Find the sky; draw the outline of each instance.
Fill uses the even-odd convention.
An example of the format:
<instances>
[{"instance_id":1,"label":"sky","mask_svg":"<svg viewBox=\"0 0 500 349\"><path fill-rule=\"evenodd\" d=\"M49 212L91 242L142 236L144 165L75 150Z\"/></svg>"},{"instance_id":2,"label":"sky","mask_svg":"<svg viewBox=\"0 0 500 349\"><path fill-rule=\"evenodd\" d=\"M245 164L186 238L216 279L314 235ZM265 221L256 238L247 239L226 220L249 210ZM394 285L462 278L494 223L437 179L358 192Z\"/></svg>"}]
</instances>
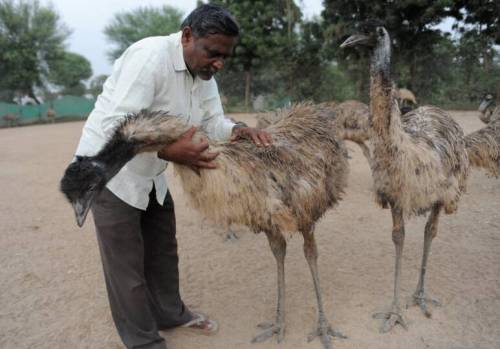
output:
<instances>
[{"instance_id":1,"label":"sky","mask_svg":"<svg viewBox=\"0 0 500 349\"><path fill-rule=\"evenodd\" d=\"M94 77L103 74L107 75L111 74L112 64L105 53L110 49L111 44L106 39L103 33L104 27L110 23L114 15L119 12L127 12L142 6L160 7L164 5L169 5L178 8L186 15L195 8L197 0L74 0L39 0L42 4L47 5L51 4L67 27L71 29L72 33L67 42L69 51L80 54L87 58L91 63ZM303 14L307 18L320 14L323 8L322 0L294 0L302 9ZM450 31L453 21L448 19L439 25L439 29Z\"/></svg>"},{"instance_id":2,"label":"sky","mask_svg":"<svg viewBox=\"0 0 500 349\"><path fill-rule=\"evenodd\" d=\"M107 42L103 33L104 27L110 23L114 15L118 12L127 12L142 6L150 6L159 7L165 5L169 5L177 8L182 11L186 15L195 8L197 0L83 0L41 0L40 2L45 5L51 4L67 27L71 29L72 33L67 42L69 51L80 54L87 58L91 63L93 71L93 76L104 74L108 75L111 73L112 65L106 54L109 49L111 44ZM304 16L309 17L315 15L319 15L322 9L322 0L304 0L295 2L301 5Z\"/></svg>"}]
</instances>

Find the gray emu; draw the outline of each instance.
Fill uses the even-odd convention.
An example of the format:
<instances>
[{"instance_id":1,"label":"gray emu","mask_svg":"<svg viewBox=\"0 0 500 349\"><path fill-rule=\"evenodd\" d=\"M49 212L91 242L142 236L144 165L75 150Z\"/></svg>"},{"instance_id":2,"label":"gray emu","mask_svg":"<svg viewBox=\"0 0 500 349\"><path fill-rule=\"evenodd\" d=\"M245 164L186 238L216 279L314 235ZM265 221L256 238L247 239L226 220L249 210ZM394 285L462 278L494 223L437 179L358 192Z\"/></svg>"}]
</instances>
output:
<instances>
[{"instance_id":1,"label":"gray emu","mask_svg":"<svg viewBox=\"0 0 500 349\"><path fill-rule=\"evenodd\" d=\"M336 102L324 102L313 106L330 111L331 121L339 139L348 140L358 144L369 163L371 160L370 150L366 143L370 138L369 113L369 107L364 103L354 100L348 100L337 104ZM279 121L283 114L275 111L274 112L260 113L256 115L258 128L265 128Z\"/></svg>"},{"instance_id":2,"label":"gray emu","mask_svg":"<svg viewBox=\"0 0 500 349\"><path fill-rule=\"evenodd\" d=\"M266 235L277 263L278 281L278 297L276 318L274 323L261 326L264 330L251 341L259 342L275 335L280 342L284 336L284 320L285 280L284 263L286 251L286 241L283 233L301 232L304 240L304 252L313 280L318 307L318 320L316 328L311 337L318 336L326 349L331 348L331 336L342 336L331 328L323 309L317 265L317 249L313 232L315 224L320 217L340 200L347 181L348 167L345 147L332 128L331 116L327 110L306 104L300 104L281 111L280 120L266 129L272 136L275 143L270 147L257 147L249 140L240 140L234 143L211 143L210 151L221 152L216 161L219 167L215 170L200 170L198 174L188 167L174 164L175 171L179 174L183 188L196 208L221 226L228 226L233 223L246 225L256 233L263 231ZM143 112L131 115L118 127L113 137L95 157L79 157L68 168L61 182L61 189L75 209L78 224L82 225L93 198L127 161L139 152L159 150L165 144L172 143L191 127L178 119L162 113Z\"/></svg>"},{"instance_id":3,"label":"gray emu","mask_svg":"<svg viewBox=\"0 0 500 349\"><path fill-rule=\"evenodd\" d=\"M443 208L447 215L456 211L458 202L465 189L469 163L466 151L463 132L459 126L446 112L434 107L421 107L402 116L395 99L390 73L390 64L391 44L389 34L380 22L373 20L362 23L360 33L349 37L340 47L363 45L371 50L370 114L373 134L371 140L373 148L372 171L377 200L383 207L391 206L393 224L392 239L396 249L394 294L390 311L374 315L385 320L380 331L387 332L398 323L407 329L407 326L400 309L399 296L402 252L405 234L404 219L431 211L425 228L423 257L417 289L413 295L413 303L419 306L427 317L432 316L426 303L431 300L426 295L424 288L425 275L432 239L436 236L439 216Z\"/></svg>"},{"instance_id":4,"label":"gray emu","mask_svg":"<svg viewBox=\"0 0 500 349\"><path fill-rule=\"evenodd\" d=\"M493 97L491 94L487 94L484 98L479 107L478 110L480 113L479 117L482 122L486 124L490 123L491 121L500 120L500 105L495 106L495 102Z\"/></svg>"},{"instance_id":5,"label":"gray emu","mask_svg":"<svg viewBox=\"0 0 500 349\"><path fill-rule=\"evenodd\" d=\"M484 169L489 175L499 178L500 174L500 117L489 122L486 127L467 135L465 138L466 146L471 165L475 167Z\"/></svg>"}]
</instances>

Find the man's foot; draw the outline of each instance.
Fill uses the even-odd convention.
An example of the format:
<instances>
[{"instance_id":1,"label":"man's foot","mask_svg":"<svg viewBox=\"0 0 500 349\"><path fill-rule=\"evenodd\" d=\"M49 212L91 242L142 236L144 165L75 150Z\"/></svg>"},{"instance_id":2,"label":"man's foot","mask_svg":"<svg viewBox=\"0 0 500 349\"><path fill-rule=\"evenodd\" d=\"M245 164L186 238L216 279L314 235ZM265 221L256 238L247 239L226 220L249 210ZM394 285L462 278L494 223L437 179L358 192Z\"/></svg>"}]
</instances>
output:
<instances>
[{"instance_id":1,"label":"man's foot","mask_svg":"<svg viewBox=\"0 0 500 349\"><path fill-rule=\"evenodd\" d=\"M434 299L427 297L425 293L422 291L414 293L411 299L406 306L408 308L413 305L417 305L419 306L426 317L431 318L432 314L428 307L428 303L432 304L435 306L441 306L440 302Z\"/></svg>"},{"instance_id":2,"label":"man's foot","mask_svg":"<svg viewBox=\"0 0 500 349\"><path fill-rule=\"evenodd\" d=\"M184 324L178 327L180 328L188 330L194 333L206 335L212 335L218 332L218 323L214 320L209 319L207 316L199 312L192 312L193 316L192 320L191 320Z\"/></svg>"},{"instance_id":3,"label":"man's foot","mask_svg":"<svg viewBox=\"0 0 500 349\"><path fill-rule=\"evenodd\" d=\"M253 343L258 343L263 341L275 335L277 336L277 340L279 344L284 338L284 324L279 322L275 324L276 323L269 323L265 322L267 323L262 323L257 325L257 327L263 330L250 341Z\"/></svg>"}]
</instances>

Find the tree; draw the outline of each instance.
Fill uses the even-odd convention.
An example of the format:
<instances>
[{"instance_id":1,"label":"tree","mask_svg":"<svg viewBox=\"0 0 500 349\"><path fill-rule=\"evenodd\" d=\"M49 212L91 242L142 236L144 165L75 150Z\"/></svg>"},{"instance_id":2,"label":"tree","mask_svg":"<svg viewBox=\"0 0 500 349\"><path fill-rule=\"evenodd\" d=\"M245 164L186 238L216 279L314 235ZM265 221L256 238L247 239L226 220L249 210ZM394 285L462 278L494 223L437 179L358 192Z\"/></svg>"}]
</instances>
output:
<instances>
[{"instance_id":1,"label":"tree","mask_svg":"<svg viewBox=\"0 0 500 349\"><path fill-rule=\"evenodd\" d=\"M86 80L92 76L92 70L90 62L84 57L78 54L69 52L64 52L58 59L51 63L49 78L50 82L63 87L62 88L61 94L68 94L80 96L86 93L86 89L81 80Z\"/></svg>"},{"instance_id":2,"label":"tree","mask_svg":"<svg viewBox=\"0 0 500 349\"><path fill-rule=\"evenodd\" d=\"M452 7L454 1L448 0L433 1L428 0L390 1L384 0L366 1L338 0L324 0L325 8L322 14L324 21L325 36L333 47L337 48L343 39L348 36L356 24L367 19L374 18L382 19L391 36L393 43L393 61L396 68L395 75L398 79L401 70L406 70L404 84L420 95L428 93L427 85L434 86L433 81L435 76L431 72L421 75L422 67L434 68L433 62L436 52L432 50L437 48L443 36L440 30L435 27L447 16L455 15L458 10ZM368 65L367 58L352 50L343 52L335 49L330 52L342 64L354 72L357 81L361 82L358 87L358 95L366 96L368 81L367 69ZM426 78L427 84L421 81Z\"/></svg>"},{"instance_id":3,"label":"tree","mask_svg":"<svg viewBox=\"0 0 500 349\"><path fill-rule=\"evenodd\" d=\"M245 109L249 108L252 95L252 88L260 84L263 90L276 88L276 82L279 87L286 77L278 73L272 75L272 85L268 79L265 84L256 80L256 77L266 77L266 75L260 75L259 71L269 69L273 62L280 62L289 57L290 48L296 43L297 37L295 29L301 18L301 12L292 0L282 0L270 1L260 0L256 1L244 0L219 0L210 2L219 4L227 8L237 20L240 26L240 37L233 56L220 76L221 81L224 82L226 76L230 74L243 75L244 83L244 93ZM221 83L223 89L225 84Z\"/></svg>"},{"instance_id":4,"label":"tree","mask_svg":"<svg viewBox=\"0 0 500 349\"><path fill-rule=\"evenodd\" d=\"M109 58L113 61L119 57L131 44L144 38L150 36L168 35L179 30L183 13L174 7L166 5L160 8L144 7L128 12L122 12L115 15L111 23L105 27L104 32L108 40L117 47L108 52Z\"/></svg>"},{"instance_id":5,"label":"tree","mask_svg":"<svg viewBox=\"0 0 500 349\"><path fill-rule=\"evenodd\" d=\"M463 11L457 11L456 19L460 21L454 27L464 34L473 45L480 56L478 64L482 67L482 75L488 80L484 87L491 94L496 88L497 103L500 103L500 78L498 74L498 64L495 66L495 57L499 55L494 45L500 45L500 1L466 0L457 0L454 5L456 9L463 9ZM462 46L463 50L468 50L468 47ZM491 78L496 76L496 82ZM496 83L496 87L490 85Z\"/></svg>"},{"instance_id":6,"label":"tree","mask_svg":"<svg viewBox=\"0 0 500 349\"><path fill-rule=\"evenodd\" d=\"M90 81L90 85L88 91L95 99L102 92L104 83L108 77L107 75L99 75L95 77Z\"/></svg>"},{"instance_id":7,"label":"tree","mask_svg":"<svg viewBox=\"0 0 500 349\"><path fill-rule=\"evenodd\" d=\"M39 102L34 93L34 88L43 86L49 74L49 69L54 62L59 59L64 52L64 42L71 33L61 21L57 13L49 6L41 6L37 0L30 1L20 0L0 0L0 90L3 90L9 100L13 100L16 93L27 95Z\"/></svg>"}]
</instances>

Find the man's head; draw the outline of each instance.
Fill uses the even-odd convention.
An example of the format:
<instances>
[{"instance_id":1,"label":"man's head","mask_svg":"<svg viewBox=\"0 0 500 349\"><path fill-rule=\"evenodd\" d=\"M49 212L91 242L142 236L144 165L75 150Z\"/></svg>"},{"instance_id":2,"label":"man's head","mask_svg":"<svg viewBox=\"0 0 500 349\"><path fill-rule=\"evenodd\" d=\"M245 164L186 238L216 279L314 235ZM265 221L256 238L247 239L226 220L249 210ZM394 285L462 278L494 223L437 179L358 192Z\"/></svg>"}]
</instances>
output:
<instances>
[{"instance_id":1,"label":"man's head","mask_svg":"<svg viewBox=\"0 0 500 349\"><path fill-rule=\"evenodd\" d=\"M205 4L192 11L181 25L182 35L182 42L185 62L190 72L204 80L208 80L218 71L224 66L225 59L232 54L239 32L238 24L227 10L219 6L211 4Z\"/></svg>"}]
</instances>

